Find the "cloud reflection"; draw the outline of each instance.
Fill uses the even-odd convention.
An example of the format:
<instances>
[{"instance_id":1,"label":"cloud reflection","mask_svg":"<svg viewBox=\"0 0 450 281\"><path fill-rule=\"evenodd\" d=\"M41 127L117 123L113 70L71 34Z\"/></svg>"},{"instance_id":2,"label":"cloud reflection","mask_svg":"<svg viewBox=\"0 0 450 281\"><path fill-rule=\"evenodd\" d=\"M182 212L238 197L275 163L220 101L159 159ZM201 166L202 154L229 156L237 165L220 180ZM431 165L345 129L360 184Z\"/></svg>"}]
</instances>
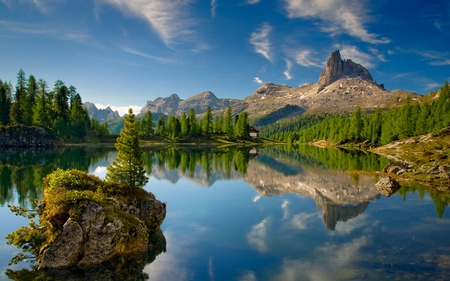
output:
<instances>
[{"instance_id":1,"label":"cloud reflection","mask_svg":"<svg viewBox=\"0 0 450 281\"><path fill-rule=\"evenodd\" d=\"M269 222L269 218L266 218L259 223L253 226L251 230L248 234L247 236L247 240L249 245L257 250L262 253L268 251L268 247L266 244L267 230Z\"/></svg>"}]
</instances>

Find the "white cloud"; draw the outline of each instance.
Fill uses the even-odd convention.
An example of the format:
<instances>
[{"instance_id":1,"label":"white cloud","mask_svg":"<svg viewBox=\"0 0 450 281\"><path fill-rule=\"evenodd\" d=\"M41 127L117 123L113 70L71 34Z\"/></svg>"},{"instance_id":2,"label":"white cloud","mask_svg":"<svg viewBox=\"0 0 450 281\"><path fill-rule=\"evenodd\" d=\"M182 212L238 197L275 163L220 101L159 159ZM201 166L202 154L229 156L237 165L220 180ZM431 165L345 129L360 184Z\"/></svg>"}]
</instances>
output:
<instances>
[{"instance_id":1,"label":"white cloud","mask_svg":"<svg viewBox=\"0 0 450 281\"><path fill-rule=\"evenodd\" d=\"M142 106L128 105L130 106L114 106L108 105L110 104L105 105L98 103L94 105L99 109L104 109L108 107L109 107L114 111L118 111L119 115L122 116L129 113L128 112L129 108L132 108L134 114L138 114L142 108Z\"/></svg>"},{"instance_id":2,"label":"white cloud","mask_svg":"<svg viewBox=\"0 0 450 281\"><path fill-rule=\"evenodd\" d=\"M260 2L260 0L247 0L242 4L247 5L251 5L256 4Z\"/></svg>"},{"instance_id":3,"label":"white cloud","mask_svg":"<svg viewBox=\"0 0 450 281\"><path fill-rule=\"evenodd\" d=\"M428 83L425 88L425 90L429 91L432 90L436 90L440 88L441 88L442 84L433 82L429 83Z\"/></svg>"},{"instance_id":4,"label":"white cloud","mask_svg":"<svg viewBox=\"0 0 450 281\"><path fill-rule=\"evenodd\" d=\"M356 46L344 45L336 45L336 48L338 48L342 57L342 59L350 59L354 62L360 64L366 68L372 68L376 65L373 63L373 59L372 55L363 52L359 50Z\"/></svg>"},{"instance_id":5,"label":"white cloud","mask_svg":"<svg viewBox=\"0 0 450 281\"><path fill-rule=\"evenodd\" d=\"M259 77L255 77L253 81L254 82L258 83L259 84L263 84L263 82Z\"/></svg>"},{"instance_id":6,"label":"white cloud","mask_svg":"<svg viewBox=\"0 0 450 281\"><path fill-rule=\"evenodd\" d=\"M424 60L428 61L429 64L435 66L443 66L450 65L450 52L444 52L429 50L405 50L398 48L396 49L404 53L411 53L420 55Z\"/></svg>"},{"instance_id":7,"label":"white cloud","mask_svg":"<svg viewBox=\"0 0 450 281\"><path fill-rule=\"evenodd\" d=\"M161 63L175 64L179 64L183 62L177 60L165 58L160 57L147 54L130 48L124 47L120 47L124 52L135 55L151 59Z\"/></svg>"},{"instance_id":8,"label":"white cloud","mask_svg":"<svg viewBox=\"0 0 450 281\"><path fill-rule=\"evenodd\" d=\"M252 271L245 271L243 275L244 276L239 277L238 280L241 281L256 281L257 279L257 278L254 272Z\"/></svg>"},{"instance_id":9,"label":"white cloud","mask_svg":"<svg viewBox=\"0 0 450 281\"><path fill-rule=\"evenodd\" d=\"M367 8L363 6L363 2L359 0L350 0L346 1L336 0L285 0L286 4L285 7L289 18L295 18L316 19L321 21L321 27L322 31L330 33L333 35L341 33L346 33L363 41L374 44L383 44L391 42L388 38L381 38L380 40L378 35L370 33L364 28L364 24L371 18L366 14Z\"/></svg>"},{"instance_id":10,"label":"white cloud","mask_svg":"<svg viewBox=\"0 0 450 281\"><path fill-rule=\"evenodd\" d=\"M263 23L261 27L254 32L252 32L250 42L254 47L254 51L262 55L268 60L272 62L272 47L269 38L270 32L272 31L272 27L266 22L264 23Z\"/></svg>"},{"instance_id":11,"label":"white cloud","mask_svg":"<svg viewBox=\"0 0 450 281\"><path fill-rule=\"evenodd\" d=\"M302 66L309 67L316 67L320 68L322 67L322 63L318 62L316 58L313 56L313 52L310 50L297 50L296 52L295 50L294 56L296 63Z\"/></svg>"},{"instance_id":12,"label":"white cloud","mask_svg":"<svg viewBox=\"0 0 450 281\"><path fill-rule=\"evenodd\" d=\"M388 61L387 60L381 52L377 49L373 47L370 47L368 48L371 53L377 57L380 61L384 62Z\"/></svg>"},{"instance_id":13,"label":"white cloud","mask_svg":"<svg viewBox=\"0 0 450 281\"><path fill-rule=\"evenodd\" d=\"M291 72L292 66L292 62L289 60L285 59L286 63L286 69L283 73L286 77L287 80L289 80L293 78Z\"/></svg>"},{"instance_id":14,"label":"white cloud","mask_svg":"<svg viewBox=\"0 0 450 281\"><path fill-rule=\"evenodd\" d=\"M211 13L213 18L215 15L215 11L217 7L217 5L216 0L211 0Z\"/></svg>"},{"instance_id":15,"label":"white cloud","mask_svg":"<svg viewBox=\"0 0 450 281\"><path fill-rule=\"evenodd\" d=\"M107 3L117 7L121 11L143 19L147 21L163 41L168 45L177 43L177 40L188 40L195 36L194 28L197 24L196 21L189 17L188 10L188 5L191 1L169 0L154 0L150 1L146 0L96 0L102 3Z\"/></svg>"}]
</instances>

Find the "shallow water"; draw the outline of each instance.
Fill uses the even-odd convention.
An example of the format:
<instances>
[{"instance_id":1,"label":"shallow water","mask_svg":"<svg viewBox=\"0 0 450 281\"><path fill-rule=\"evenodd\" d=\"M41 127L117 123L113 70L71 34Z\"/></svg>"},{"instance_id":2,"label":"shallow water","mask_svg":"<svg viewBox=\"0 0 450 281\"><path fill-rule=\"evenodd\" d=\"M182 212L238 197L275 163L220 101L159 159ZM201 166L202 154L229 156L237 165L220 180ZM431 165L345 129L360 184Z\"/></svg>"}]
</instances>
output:
<instances>
[{"instance_id":1,"label":"shallow water","mask_svg":"<svg viewBox=\"0 0 450 281\"><path fill-rule=\"evenodd\" d=\"M168 249L142 269L141 278L153 280L401 280L407 279L450 280L450 220L446 210L448 197L427 192L418 186L404 187L389 198L380 195L375 185L377 179L370 176L347 174L346 170L380 171L388 161L373 155L353 155L307 147L274 147L251 151L227 149L213 152L177 149L144 152L145 165L150 179L145 189L154 193L159 200L167 202L167 216L162 226ZM0 219L2 223L0 233L2 237L27 222L10 213L5 204L26 204L26 197L42 197L41 178L58 167L80 169L104 177L107 165L114 159L117 152L93 149L68 148L63 152L0 152ZM8 280L5 274L8 262L19 251L3 241L0 245L0 280ZM9 268L16 270L29 266L23 263Z\"/></svg>"}]
</instances>

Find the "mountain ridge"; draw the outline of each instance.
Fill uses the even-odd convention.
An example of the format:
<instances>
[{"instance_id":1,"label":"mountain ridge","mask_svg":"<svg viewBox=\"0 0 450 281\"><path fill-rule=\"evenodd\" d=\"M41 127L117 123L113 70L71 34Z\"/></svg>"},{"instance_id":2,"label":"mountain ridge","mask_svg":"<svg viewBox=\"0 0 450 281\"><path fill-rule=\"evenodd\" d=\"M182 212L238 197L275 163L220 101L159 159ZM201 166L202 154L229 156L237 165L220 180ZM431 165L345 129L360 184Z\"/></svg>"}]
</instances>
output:
<instances>
[{"instance_id":1,"label":"mountain ridge","mask_svg":"<svg viewBox=\"0 0 450 281\"><path fill-rule=\"evenodd\" d=\"M205 91L183 100L176 93L166 98L159 97L153 101L149 100L137 116L142 117L146 112L159 113L167 115L180 115L184 112L188 113L189 109L193 108L197 114L204 114L209 105L215 114L222 114L228 106L232 107L234 115L246 111L250 119L258 125L269 124L284 118L303 114L332 113L346 111L353 111L357 108L366 109L372 109L378 107L387 108L399 105L408 97L412 100L419 100L423 96L410 91L398 90L389 91L385 89L384 84L377 84L368 70L363 66L354 62L350 59L342 60L339 50L335 50L331 53L326 65L326 69L320 73L317 82L297 87L292 87L268 83L261 86L242 100L226 98L218 98L210 91Z\"/></svg>"}]
</instances>

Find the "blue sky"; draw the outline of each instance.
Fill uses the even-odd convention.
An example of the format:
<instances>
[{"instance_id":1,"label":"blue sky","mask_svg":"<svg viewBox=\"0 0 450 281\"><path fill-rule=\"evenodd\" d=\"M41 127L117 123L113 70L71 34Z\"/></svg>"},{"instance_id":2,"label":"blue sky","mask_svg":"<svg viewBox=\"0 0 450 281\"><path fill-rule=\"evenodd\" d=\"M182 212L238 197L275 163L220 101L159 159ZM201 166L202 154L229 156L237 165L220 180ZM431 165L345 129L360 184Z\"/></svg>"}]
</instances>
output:
<instances>
[{"instance_id":1,"label":"blue sky","mask_svg":"<svg viewBox=\"0 0 450 281\"><path fill-rule=\"evenodd\" d=\"M377 83L384 83L387 89L403 89L425 94L440 87L446 80L450 80L450 1L446 0L344 0L86 0L0 0L0 79L16 83L17 72L22 68L26 74L45 79L51 88L57 79L76 87L84 100L103 105L112 105L115 109L144 106L146 101L176 93L183 99L204 91L212 91L217 97L242 99L251 94L263 83L269 82L295 87L309 83L315 83L331 52L339 48L344 59L350 58L368 68Z\"/></svg>"}]
</instances>

